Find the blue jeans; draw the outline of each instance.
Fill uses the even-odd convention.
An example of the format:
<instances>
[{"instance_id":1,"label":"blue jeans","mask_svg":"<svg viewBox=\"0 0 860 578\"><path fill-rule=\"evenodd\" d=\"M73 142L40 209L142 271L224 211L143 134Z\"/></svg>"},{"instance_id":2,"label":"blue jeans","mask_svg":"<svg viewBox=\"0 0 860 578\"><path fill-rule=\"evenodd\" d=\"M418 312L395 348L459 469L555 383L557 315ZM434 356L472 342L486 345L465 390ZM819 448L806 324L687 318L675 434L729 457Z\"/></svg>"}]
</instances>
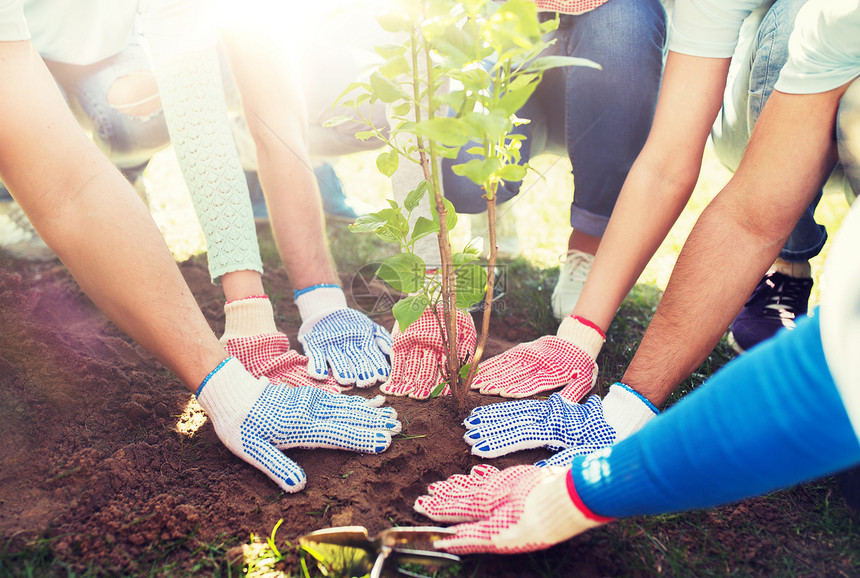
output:
<instances>
[{"instance_id":1,"label":"blue jeans","mask_svg":"<svg viewBox=\"0 0 860 578\"><path fill-rule=\"evenodd\" d=\"M169 145L169 137L165 120L161 110L147 118L125 114L108 104L107 94L114 82L126 75L138 72L150 71L151 67L144 50L137 42L132 41L123 52L94 64L80 67L80 74L75 74L74 79L58 84L71 109L82 126L92 137L96 144L132 183L144 170L154 154ZM0 182L0 200L6 200L10 198L4 186Z\"/></svg>"},{"instance_id":2,"label":"blue jeans","mask_svg":"<svg viewBox=\"0 0 860 578\"><path fill-rule=\"evenodd\" d=\"M788 58L788 42L797 13L807 0L776 0L770 7L766 6L750 16L741 31L741 39L732 62L732 68L723 107L712 134L716 152L722 163L733 171L737 169L754 127L765 104L773 91L781 70ZM820 190L805 211L787 240L779 256L786 261L806 261L817 255L821 250L827 238L826 228L816 223L814 213L822 194Z\"/></svg>"},{"instance_id":3,"label":"blue jeans","mask_svg":"<svg viewBox=\"0 0 860 578\"><path fill-rule=\"evenodd\" d=\"M87 72L76 77L74 82L60 85L72 110L85 130L90 132L95 143L132 183L143 171L154 154L168 146L170 141L163 113L160 109L152 115L145 117L126 114L110 105L106 97L113 83L126 75L150 71L151 67L143 47L133 40L123 52L88 67Z\"/></svg>"},{"instance_id":4,"label":"blue jeans","mask_svg":"<svg viewBox=\"0 0 860 578\"><path fill-rule=\"evenodd\" d=\"M650 129L662 74L666 27L666 13L659 0L613 0L590 12L579 16L561 15L560 27L553 34L558 42L547 50L551 53L590 59L601 65L603 70L572 66L547 71L535 93L517 115L532 121L513 130L527 137L522 146L522 163L544 152L567 155L571 161L575 192L570 211L570 223L576 229L592 236L602 236L628 171L644 144ZM453 174L450 166L467 162L472 156L465 152L470 146L464 146L457 158L442 160L445 195L459 212L477 213L487 208L480 187L467 179ZM498 191L498 202L508 201L520 193L522 182L505 182Z\"/></svg>"}]
</instances>

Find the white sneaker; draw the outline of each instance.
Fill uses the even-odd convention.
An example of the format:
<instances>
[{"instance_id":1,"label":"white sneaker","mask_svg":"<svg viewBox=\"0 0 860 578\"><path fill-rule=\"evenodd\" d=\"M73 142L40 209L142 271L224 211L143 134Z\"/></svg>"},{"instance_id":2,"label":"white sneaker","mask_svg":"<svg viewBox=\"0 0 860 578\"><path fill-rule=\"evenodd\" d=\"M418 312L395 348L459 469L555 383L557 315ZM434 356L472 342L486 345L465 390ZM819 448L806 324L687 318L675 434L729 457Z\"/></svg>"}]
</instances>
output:
<instances>
[{"instance_id":1,"label":"white sneaker","mask_svg":"<svg viewBox=\"0 0 860 578\"><path fill-rule=\"evenodd\" d=\"M15 202L11 201L0 201L0 250L13 258L31 261L49 261L57 259L53 252L38 235L21 209Z\"/></svg>"},{"instance_id":2,"label":"white sneaker","mask_svg":"<svg viewBox=\"0 0 860 578\"><path fill-rule=\"evenodd\" d=\"M581 294L587 277L594 260L594 256L578 250L571 250L566 254L565 259L560 271L559 279L553 291L551 298L551 305L555 318L560 321L571 313Z\"/></svg>"}]
</instances>

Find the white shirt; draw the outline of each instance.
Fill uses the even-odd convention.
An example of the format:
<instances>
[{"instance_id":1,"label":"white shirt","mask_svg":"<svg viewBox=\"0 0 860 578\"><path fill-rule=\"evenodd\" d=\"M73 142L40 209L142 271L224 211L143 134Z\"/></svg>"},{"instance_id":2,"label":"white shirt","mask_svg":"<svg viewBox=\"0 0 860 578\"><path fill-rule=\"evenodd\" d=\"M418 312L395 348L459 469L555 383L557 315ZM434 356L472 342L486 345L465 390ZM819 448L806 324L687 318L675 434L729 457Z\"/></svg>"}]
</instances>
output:
<instances>
[{"instance_id":1,"label":"white shirt","mask_svg":"<svg viewBox=\"0 0 860 578\"><path fill-rule=\"evenodd\" d=\"M16 41L27 40L30 36L26 22L24 18L21 0L0 0L0 41Z\"/></svg>"},{"instance_id":2,"label":"white shirt","mask_svg":"<svg viewBox=\"0 0 860 578\"><path fill-rule=\"evenodd\" d=\"M199 0L16 0L14 4L22 4L33 45L44 58L64 63L81 65L92 64L119 53L126 47L137 25L153 50L172 53L188 52L212 47L216 40L216 32L204 2Z\"/></svg>"},{"instance_id":3,"label":"white shirt","mask_svg":"<svg viewBox=\"0 0 860 578\"><path fill-rule=\"evenodd\" d=\"M838 87L856 76L860 59L860 0L810 0L799 12L789 45L789 61L785 66L775 87L782 92L807 94L822 92ZM676 0L669 35L669 49L679 53L702 57L731 58L737 45L740 28L752 11L764 5L771 4L773 0Z\"/></svg>"}]
</instances>

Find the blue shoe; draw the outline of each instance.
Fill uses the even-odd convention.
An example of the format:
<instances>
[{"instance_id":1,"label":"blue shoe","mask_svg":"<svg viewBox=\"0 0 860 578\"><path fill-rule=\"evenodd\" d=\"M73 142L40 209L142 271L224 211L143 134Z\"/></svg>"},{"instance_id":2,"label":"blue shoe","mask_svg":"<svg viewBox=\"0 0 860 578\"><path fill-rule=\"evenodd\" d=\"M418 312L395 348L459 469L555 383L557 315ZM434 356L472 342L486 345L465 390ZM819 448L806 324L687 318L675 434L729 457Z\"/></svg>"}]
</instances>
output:
<instances>
[{"instance_id":1,"label":"blue shoe","mask_svg":"<svg viewBox=\"0 0 860 578\"><path fill-rule=\"evenodd\" d=\"M265 201L260 182L258 177L258 173L254 171L245 171L245 175L249 190L249 194L251 202L254 219L256 223L268 223L269 217Z\"/></svg>"},{"instance_id":2,"label":"blue shoe","mask_svg":"<svg viewBox=\"0 0 860 578\"><path fill-rule=\"evenodd\" d=\"M330 219L351 223L361 214L365 214L371 211L362 209L357 211L348 203L339 178L331 165L326 162L313 168L318 182L324 213ZM257 173L249 171L244 171L248 184L254 217L257 223L267 223L269 219L264 197Z\"/></svg>"},{"instance_id":3,"label":"blue shoe","mask_svg":"<svg viewBox=\"0 0 860 578\"><path fill-rule=\"evenodd\" d=\"M776 334L781 328L794 329L797 318L807 314L809 298L814 281L810 278L796 278L772 270L765 275L731 325L728 341L735 351L741 353Z\"/></svg>"}]
</instances>

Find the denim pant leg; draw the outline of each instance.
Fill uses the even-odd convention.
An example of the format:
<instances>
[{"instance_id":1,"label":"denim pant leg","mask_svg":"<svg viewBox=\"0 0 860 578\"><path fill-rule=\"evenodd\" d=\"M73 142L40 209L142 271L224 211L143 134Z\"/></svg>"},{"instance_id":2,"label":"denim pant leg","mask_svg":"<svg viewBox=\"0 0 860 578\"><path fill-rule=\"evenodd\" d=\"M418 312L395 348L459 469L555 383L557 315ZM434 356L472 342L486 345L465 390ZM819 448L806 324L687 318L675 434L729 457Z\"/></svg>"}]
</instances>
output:
<instances>
[{"instance_id":1,"label":"denim pant leg","mask_svg":"<svg viewBox=\"0 0 860 578\"><path fill-rule=\"evenodd\" d=\"M545 151L568 155L572 163L575 187L574 201L571 207L571 223L574 228L590 235L602 236L623 183L649 132L661 78L666 28L666 15L660 0L614 0L593 11L579 16L562 15L559 29L554 33L557 43L548 50L552 53L591 59L604 67L601 71L583 67L567 67L548 71L529 102L516 114L533 122L515 128L513 132L527 136L521 151L522 163ZM452 174L450 167L473 158L463 146L457 159L443 161L444 192L459 212L481 213L486 208L481 189L467 179ZM507 182L498 190L498 202L508 201L520 192L521 182Z\"/></svg>"},{"instance_id":2,"label":"denim pant leg","mask_svg":"<svg viewBox=\"0 0 860 578\"><path fill-rule=\"evenodd\" d=\"M77 78L74 84L61 86L67 95L70 106L84 128L91 132L94 142L123 173L132 183L143 171L154 154L168 146L170 141L162 109L146 117L126 114L108 104L107 95L112 85L124 76L140 72L149 72L151 67L144 50L137 42L131 42L124 51L93 66L88 73Z\"/></svg>"},{"instance_id":3,"label":"denim pant leg","mask_svg":"<svg viewBox=\"0 0 860 578\"><path fill-rule=\"evenodd\" d=\"M769 9L753 15L742 31L742 38L733 61L724 106L713 132L715 148L720 159L730 170L736 170L759 116L774 88L780 72L788 57L788 42L797 13L807 0L776 0ZM807 261L820 252L827 238L826 229L814 221L814 212L821 197L820 190L804 212L785 244L779 256L788 261Z\"/></svg>"},{"instance_id":4,"label":"denim pant leg","mask_svg":"<svg viewBox=\"0 0 860 578\"><path fill-rule=\"evenodd\" d=\"M630 168L644 145L651 127L662 74L664 49L666 37L666 13L659 0L613 0L590 12L578 17L564 17L562 26L569 20L570 26L560 39L565 54L590 59L601 65L600 71L582 67L567 67L560 70L564 78L564 90L555 94L563 98L564 111L550 112L546 119L561 119L557 114L565 113L565 140L574 178L574 198L571 208L571 224L573 228L592 236L602 236ZM549 132L548 146L553 147L552 132Z\"/></svg>"}]
</instances>

